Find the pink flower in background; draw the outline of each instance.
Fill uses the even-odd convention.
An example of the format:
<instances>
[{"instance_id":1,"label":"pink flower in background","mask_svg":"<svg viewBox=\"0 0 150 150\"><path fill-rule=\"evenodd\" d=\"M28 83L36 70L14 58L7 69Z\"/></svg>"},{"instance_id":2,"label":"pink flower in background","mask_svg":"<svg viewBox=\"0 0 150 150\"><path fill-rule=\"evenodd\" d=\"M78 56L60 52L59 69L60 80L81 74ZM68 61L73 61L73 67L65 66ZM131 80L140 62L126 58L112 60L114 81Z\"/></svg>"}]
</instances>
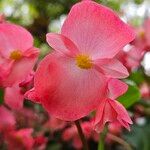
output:
<instances>
[{"instance_id":1,"label":"pink flower in background","mask_svg":"<svg viewBox=\"0 0 150 150\"><path fill-rule=\"evenodd\" d=\"M117 120L116 122L110 123L108 126L108 128L109 132L115 135L120 135L122 131L122 126Z\"/></svg>"},{"instance_id":2,"label":"pink flower in background","mask_svg":"<svg viewBox=\"0 0 150 150\"><path fill-rule=\"evenodd\" d=\"M126 65L127 68L131 68L129 69L131 70L135 69L139 67L142 59L143 59L144 53L145 52L142 52L138 47L134 47L134 46L130 49L131 50L127 52L126 63L125 67Z\"/></svg>"},{"instance_id":3,"label":"pink flower in background","mask_svg":"<svg viewBox=\"0 0 150 150\"><path fill-rule=\"evenodd\" d=\"M0 14L0 23L4 22L5 21L5 17L4 14Z\"/></svg>"},{"instance_id":4,"label":"pink flower in background","mask_svg":"<svg viewBox=\"0 0 150 150\"><path fill-rule=\"evenodd\" d=\"M150 99L150 85L146 83L143 83L140 87L140 92L143 99L148 100Z\"/></svg>"},{"instance_id":5,"label":"pink flower in background","mask_svg":"<svg viewBox=\"0 0 150 150\"><path fill-rule=\"evenodd\" d=\"M35 128L40 125L42 125L39 123L44 122L42 121L46 119L41 115L37 114L33 108L29 108L23 107L25 108L19 109L14 111L14 115L16 119L16 122L17 126L25 128Z\"/></svg>"},{"instance_id":6,"label":"pink flower in background","mask_svg":"<svg viewBox=\"0 0 150 150\"><path fill-rule=\"evenodd\" d=\"M31 134L32 134L33 130L34 129L27 128L25 129L21 129L17 131L12 131L7 134L6 135L6 141L8 145L8 150L32 150L33 144L34 144L34 140Z\"/></svg>"},{"instance_id":7,"label":"pink flower in background","mask_svg":"<svg viewBox=\"0 0 150 150\"><path fill-rule=\"evenodd\" d=\"M0 133L2 131L7 132L8 130L12 130L15 126L15 122L16 124L15 118L12 112L3 106L0 106Z\"/></svg>"},{"instance_id":8,"label":"pink flower in background","mask_svg":"<svg viewBox=\"0 0 150 150\"><path fill-rule=\"evenodd\" d=\"M144 52L149 51L150 47L150 18L146 19L141 27L135 29L136 33L136 37L132 43L132 44L136 47L142 52Z\"/></svg>"},{"instance_id":9,"label":"pink flower in background","mask_svg":"<svg viewBox=\"0 0 150 150\"><path fill-rule=\"evenodd\" d=\"M150 50L150 18L148 18L144 23L145 32L146 40L149 48Z\"/></svg>"},{"instance_id":10,"label":"pink flower in background","mask_svg":"<svg viewBox=\"0 0 150 150\"><path fill-rule=\"evenodd\" d=\"M131 43L132 44L140 50L140 52L142 52L146 50L148 46L147 44L146 35L145 29L143 26L139 28L135 28L136 37L135 38Z\"/></svg>"},{"instance_id":11,"label":"pink flower in background","mask_svg":"<svg viewBox=\"0 0 150 150\"><path fill-rule=\"evenodd\" d=\"M47 138L41 135L41 136L36 137L34 138L34 142L33 149L36 150L45 150L46 149L46 145L48 140Z\"/></svg>"},{"instance_id":12,"label":"pink flower in background","mask_svg":"<svg viewBox=\"0 0 150 150\"><path fill-rule=\"evenodd\" d=\"M138 48L134 46L130 46L132 47L128 50L130 51L125 51L123 50L119 52L116 56L117 59L121 62L122 62L123 65L127 67L128 71L130 72L139 67L141 64L140 65L142 58L143 60L144 52L142 51Z\"/></svg>"},{"instance_id":13,"label":"pink flower in background","mask_svg":"<svg viewBox=\"0 0 150 150\"><path fill-rule=\"evenodd\" d=\"M37 59L39 51L38 50L38 49L33 47L33 38L31 34L25 29L20 26L13 24L5 22L1 22L3 23L0 23L0 73L1 71L0 78L0 86L7 87L9 87L13 85L13 84L17 84L21 82L32 70L33 67Z\"/></svg>"},{"instance_id":14,"label":"pink flower in background","mask_svg":"<svg viewBox=\"0 0 150 150\"><path fill-rule=\"evenodd\" d=\"M110 9L91 1L83 1L73 6L63 26L60 34L51 33L47 34L47 41L51 47L56 51L48 55L40 64L35 75L34 88L26 94L27 98L37 102L41 103L48 112L57 118L64 120L71 121L76 120L87 115L92 111L96 109L101 99L105 98L106 77L123 78L128 76L128 72L126 68L116 59L113 57L119 52L121 48L134 39L134 34L131 28L120 20L118 16Z\"/></svg>"},{"instance_id":15,"label":"pink flower in background","mask_svg":"<svg viewBox=\"0 0 150 150\"><path fill-rule=\"evenodd\" d=\"M33 86L33 84L34 72L32 71L19 85L17 84L15 84L11 87L9 87L5 88L5 92L4 99L6 105L15 110L19 110L23 108L24 97L24 93Z\"/></svg>"},{"instance_id":16,"label":"pink flower in background","mask_svg":"<svg viewBox=\"0 0 150 150\"><path fill-rule=\"evenodd\" d=\"M106 123L109 122L111 123L116 122L120 123L123 126L129 130L130 130L130 128L129 124L132 124L132 122L126 110L123 106L122 104L121 104L116 100L115 99L126 92L127 90L127 85L124 83L116 79L110 79L108 83L108 96L109 98L102 99L100 102L99 107L97 110L97 111L94 123L94 127L97 132L99 132L103 131L103 129Z\"/></svg>"},{"instance_id":17,"label":"pink flower in background","mask_svg":"<svg viewBox=\"0 0 150 150\"><path fill-rule=\"evenodd\" d=\"M5 93L4 98L5 104L6 104L11 108L17 110L22 108L23 106L24 96L21 92L21 87L20 89L19 85L13 85L12 87L8 87L5 89Z\"/></svg>"},{"instance_id":18,"label":"pink flower in background","mask_svg":"<svg viewBox=\"0 0 150 150\"><path fill-rule=\"evenodd\" d=\"M44 127L48 129L52 132L57 131L62 129L66 126L66 122L62 120L56 118L52 116L50 116L49 120L48 120L44 126Z\"/></svg>"}]
</instances>

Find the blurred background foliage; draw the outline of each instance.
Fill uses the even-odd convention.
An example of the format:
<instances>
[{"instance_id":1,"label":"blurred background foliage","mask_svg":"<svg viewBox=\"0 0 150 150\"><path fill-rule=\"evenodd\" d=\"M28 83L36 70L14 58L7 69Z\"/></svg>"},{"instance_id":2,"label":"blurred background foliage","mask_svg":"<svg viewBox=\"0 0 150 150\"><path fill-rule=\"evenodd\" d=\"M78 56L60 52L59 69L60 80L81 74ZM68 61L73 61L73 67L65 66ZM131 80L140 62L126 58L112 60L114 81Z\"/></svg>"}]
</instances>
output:
<instances>
[{"instance_id":1,"label":"blurred background foliage","mask_svg":"<svg viewBox=\"0 0 150 150\"><path fill-rule=\"evenodd\" d=\"M35 45L41 49L41 53L40 58L44 57L49 51L50 47L46 44L45 37L46 33L51 31L55 32L59 32L64 20L72 5L79 1L77 0L0 0L0 13L4 13L7 19L12 22L23 26L31 32L34 37L35 41ZM150 83L150 78L145 73L144 67L138 69L133 72L127 80L127 82L130 85L127 93L118 99L118 100L132 112L137 108L132 107L135 102L138 106L140 104L143 106L144 112L143 116L140 118L139 122L132 127L132 132L124 132L124 138L137 150L150 150L150 145L149 141L150 135L150 103L147 101L142 101L140 98L140 93L138 87L141 83L145 81ZM112 8L115 12L116 11L125 22L128 22L134 26L139 26L143 24L144 19L150 17L150 0L96 0L97 2ZM58 141L53 141L48 147L48 149L56 150L60 150L60 145L54 143Z\"/></svg>"},{"instance_id":2,"label":"blurred background foliage","mask_svg":"<svg viewBox=\"0 0 150 150\"><path fill-rule=\"evenodd\" d=\"M0 0L0 13L4 13L9 21L22 25L28 29L33 35L35 39L35 45L38 47L42 48L41 55L42 56L47 53L48 48L46 44L45 43L45 34L50 31L59 31L66 14L68 13L72 5L79 1L77 0ZM102 0L95 0L98 2L112 8L112 9L116 11L122 15L122 13L126 12L129 14L123 14L128 18L132 17L132 22L137 25L140 24L141 20L141 13L143 14L143 9L142 11L139 16L136 12L137 8L145 7L145 4L148 8L150 6L149 1L149 0ZM132 6L133 8L129 7ZM132 16L135 15L134 17Z\"/></svg>"}]
</instances>

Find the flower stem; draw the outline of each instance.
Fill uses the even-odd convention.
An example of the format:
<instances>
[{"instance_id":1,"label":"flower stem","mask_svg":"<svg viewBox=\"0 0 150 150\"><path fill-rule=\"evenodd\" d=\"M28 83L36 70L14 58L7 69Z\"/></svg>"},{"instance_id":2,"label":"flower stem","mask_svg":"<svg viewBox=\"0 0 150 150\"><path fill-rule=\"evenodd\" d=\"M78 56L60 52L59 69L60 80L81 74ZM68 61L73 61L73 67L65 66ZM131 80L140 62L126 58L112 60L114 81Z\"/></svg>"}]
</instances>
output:
<instances>
[{"instance_id":1,"label":"flower stem","mask_svg":"<svg viewBox=\"0 0 150 150\"><path fill-rule=\"evenodd\" d=\"M132 150L131 146L125 141L119 137L116 136L110 133L109 132L108 137L114 141L119 143L120 144L127 150Z\"/></svg>"},{"instance_id":2,"label":"flower stem","mask_svg":"<svg viewBox=\"0 0 150 150\"><path fill-rule=\"evenodd\" d=\"M98 146L98 150L105 150L105 139L107 132L107 128L106 126L101 134L100 134Z\"/></svg>"},{"instance_id":3,"label":"flower stem","mask_svg":"<svg viewBox=\"0 0 150 150\"><path fill-rule=\"evenodd\" d=\"M100 134L98 146L98 150L104 150L104 139L101 134Z\"/></svg>"},{"instance_id":4,"label":"flower stem","mask_svg":"<svg viewBox=\"0 0 150 150\"><path fill-rule=\"evenodd\" d=\"M76 128L77 126L78 133L82 142L83 148L83 150L89 150L87 141L82 130L79 120L76 120L75 122Z\"/></svg>"}]
</instances>

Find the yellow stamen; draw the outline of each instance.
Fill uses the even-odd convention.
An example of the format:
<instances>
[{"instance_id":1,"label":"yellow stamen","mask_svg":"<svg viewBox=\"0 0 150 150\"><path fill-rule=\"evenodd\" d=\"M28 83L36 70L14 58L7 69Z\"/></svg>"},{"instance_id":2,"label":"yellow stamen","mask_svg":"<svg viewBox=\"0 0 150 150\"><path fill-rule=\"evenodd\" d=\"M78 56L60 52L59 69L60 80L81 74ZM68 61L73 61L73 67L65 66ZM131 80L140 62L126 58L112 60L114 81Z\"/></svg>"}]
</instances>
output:
<instances>
[{"instance_id":1,"label":"yellow stamen","mask_svg":"<svg viewBox=\"0 0 150 150\"><path fill-rule=\"evenodd\" d=\"M17 50L13 50L15 51L12 51L10 55L10 59L16 60L20 60L22 58L22 54L21 51Z\"/></svg>"},{"instance_id":2,"label":"yellow stamen","mask_svg":"<svg viewBox=\"0 0 150 150\"><path fill-rule=\"evenodd\" d=\"M145 36L145 32L144 31L140 31L139 34L140 38L142 38L142 40Z\"/></svg>"},{"instance_id":3,"label":"yellow stamen","mask_svg":"<svg viewBox=\"0 0 150 150\"><path fill-rule=\"evenodd\" d=\"M91 68L93 64L92 65L92 61L88 55L86 55L80 54L82 55L78 55L76 58L76 65L82 69L90 69Z\"/></svg>"}]
</instances>

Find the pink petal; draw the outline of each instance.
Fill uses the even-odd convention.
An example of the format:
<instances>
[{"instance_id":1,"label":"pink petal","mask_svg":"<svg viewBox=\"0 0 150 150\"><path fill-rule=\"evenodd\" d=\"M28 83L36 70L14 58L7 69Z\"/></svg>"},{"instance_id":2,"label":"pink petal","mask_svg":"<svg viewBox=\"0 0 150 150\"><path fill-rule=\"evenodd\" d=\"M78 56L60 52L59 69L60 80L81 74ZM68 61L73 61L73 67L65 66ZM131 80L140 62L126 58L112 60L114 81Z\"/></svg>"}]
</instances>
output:
<instances>
[{"instance_id":1,"label":"pink petal","mask_svg":"<svg viewBox=\"0 0 150 150\"><path fill-rule=\"evenodd\" d=\"M6 104L11 108L17 110L22 108L23 107L23 103L24 97L20 90L21 90L18 85L14 85L13 87L9 87L5 89L5 94L4 99Z\"/></svg>"},{"instance_id":2,"label":"pink petal","mask_svg":"<svg viewBox=\"0 0 150 150\"><path fill-rule=\"evenodd\" d=\"M102 119L105 107L106 101L106 99L102 99L99 104L99 106L97 110L96 115L94 122L94 125L98 124L101 119Z\"/></svg>"},{"instance_id":3,"label":"pink petal","mask_svg":"<svg viewBox=\"0 0 150 150\"><path fill-rule=\"evenodd\" d=\"M75 64L75 63L74 59L66 57L61 57L55 54L51 54L44 58L44 59L40 64L35 75L35 90L36 94L42 96L41 101L41 102L50 114L59 119L71 121L76 120L82 117L87 115L92 111L96 109L99 102L99 99L103 97L105 94L106 83L105 79L106 80L103 76L93 69L86 70L78 68Z\"/></svg>"},{"instance_id":4,"label":"pink petal","mask_svg":"<svg viewBox=\"0 0 150 150\"><path fill-rule=\"evenodd\" d=\"M12 113L12 112L7 109L3 106L0 106L0 121L1 119L0 126L0 131L5 128L8 127L14 127L16 122L15 119L15 118Z\"/></svg>"},{"instance_id":5,"label":"pink petal","mask_svg":"<svg viewBox=\"0 0 150 150\"><path fill-rule=\"evenodd\" d=\"M116 79L110 79L108 83L109 94L111 94L108 96L112 99L115 99L123 94L127 91L128 87L128 85L121 81Z\"/></svg>"},{"instance_id":6,"label":"pink petal","mask_svg":"<svg viewBox=\"0 0 150 150\"><path fill-rule=\"evenodd\" d=\"M115 56L119 51L121 48L134 39L135 35L130 27L121 21L119 18L113 11L106 7L98 4L92 1L83 1L73 6L62 28L62 32L61 33L73 41L77 46L82 53L85 53L91 55L93 59L102 58L111 58Z\"/></svg>"},{"instance_id":7,"label":"pink petal","mask_svg":"<svg viewBox=\"0 0 150 150\"><path fill-rule=\"evenodd\" d=\"M96 116L95 118L94 127L97 132L99 132L103 131L103 129L106 123L109 122L111 123L116 122L116 121L129 130L130 130L130 128L129 124L132 124L132 122L126 110L120 103L115 100L107 99L103 99L99 106L99 108L97 110ZM106 104L103 104L104 103Z\"/></svg>"},{"instance_id":8,"label":"pink petal","mask_svg":"<svg viewBox=\"0 0 150 150\"><path fill-rule=\"evenodd\" d=\"M105 99L101 101L101 105L100 103L98 110L97 108L97 111L95 119L95 124L94 122L95 126L95 130L98 132L102 132L104 127L107 122L114 122L116 120L117 114L110 104L109 103L109 99ZM103 104L104 103L106 104Z\"/></svg>"},{"instance_id":9,"label":"pink petal","mask_svg":"<svg viewBox=\"0 0 150 150\"><path fill-rule=\"evenodd\" d=\"M48 33L46 37L47 37L47 41L52 48L57 51L65 54L73 56L74 55L78 53L78 49L74 43L68 38L60 34Z\"/></svg>"},{"instance_id":10,"label":"pink petal","mask_svg":"<svg viewBox=\"0 0 150 150\"><path fill-rule=\"evenodd\" d=\"M93 62L95 63L95 67L98 71L102 73L106 76L110 78L124 78L128 76L129 74L125 66L123 66L121 62L116 59L113 59L109 60L106 64L102 64L97 61Z\"/></svg>"},{"instance_id":11,"label":"pink petal","mask_svg":"<svg viewBox=\"0 0 150 150\"><path fill-rule=\"evenodd\" d=\"M11 70L14 63L14 61L12 60L4 59L4 58L0 56L0 73L1 71L0 76L0 86L3 86L3 80L5 80L9 74Z\"/></svg>"},{"instance_id":12,"label":"pink petal","mask_svg":"<svg viewBox=\"0 0 150 150\"><path fill-rule=\"evenodd\" d=\"M34 88L32 88L32 89L26 92L24 96L26 99L31 100L34 102L39 103L40 103L40 99L36 93Z\"/></svg>"},{"instance_id":13,"label":"pink petal","mask_svg":"<svg viewBox=\"0 0 150 150\"><path fill-rule=\"evenodd\" d=\"M15 61L13 65L9 74L6 79L3 80L2 83L4 87L9 87L13 85L14 84L20 83L23 79L24 80L31 71L32 70L35 63L37 59L37 57L26 58L26 57L18 61Z\"/></svg>"},{"instance_id":14,"label":"pink petal","mask_svg":"<svg viewBox=\"0 0 150 150\"><path fill-rule=\"evenodd\" d=\"M33 47L33 39L31 34L25 29L20 26L8 23L1 23L0 26L0 52L4 57L8 58L10 54L11 51L15 50L19 50L23 52L28 49L32 47Z\"/></svg>"},{"instance_id":15,"label":"pink petal","mask_svg":"<svg viewBox=\"0 0 150 150\"><path fill-rule=\"evenodd\" d=\"M31 57L29 58L33 57L37 57L39 55L39 51L41 50L37 49L39 48L34 47L30 48L23 52L23 56L27 57Z\"/></svg>"},{"instance_id":16,"label":"pink petal","mask_svg":"<svg viewBox=\"0 0 150 150\"><path fill-rule=\"evenodd\" d=\"M117 113L118 115L117 119L119 119L120 121L120 119L130 124L132 124L132 121L129 116L127 111L122 104L115 100L110 100L109 102L114 109Z\"/></svg>"}]
</instances>

